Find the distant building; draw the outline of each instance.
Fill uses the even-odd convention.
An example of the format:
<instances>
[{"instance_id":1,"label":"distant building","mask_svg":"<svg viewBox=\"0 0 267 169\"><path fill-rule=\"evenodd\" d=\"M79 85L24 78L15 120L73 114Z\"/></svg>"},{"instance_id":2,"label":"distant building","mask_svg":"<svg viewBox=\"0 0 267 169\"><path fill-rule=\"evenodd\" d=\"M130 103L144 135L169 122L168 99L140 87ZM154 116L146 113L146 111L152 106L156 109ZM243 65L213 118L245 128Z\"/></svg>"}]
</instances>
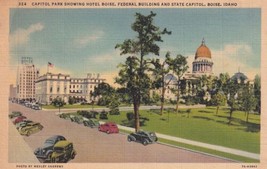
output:
<instances>
[{"instance_id":1,"label":"distant building","mask_svg":"<svg viewBox=\"0 0 267 169\"><path fill-rule=\"evenodd\" d=\"M34 64L33 63L33 59L30 57L23 57L22 56L21 61L18 65L17 75L16 90L17 88L16 94L16 98L21 99L31 100L35 99L35 81L37 77L38 72Z\"/></svg>"},{"instance_id":2,"label":"distant building","mask_svg":"<svg viewBox=\"0 0 267 169\"><path fill-rule=\"evenodd\" d=\"M9 91L9 99L15 99L17 95L16 93L17 91L16 87L12 84L11 86L10 84Z\"/></svg>"},{"instance_id":3,"label":"distant building","mask_svg":"<svg viewBox=\"0 0 267 169\"><path fill-rule=\"evenodd\" d=\"M86 78L71 78L70 75L48 73L44 75L39 77L36 81L36 100L39 102L43 104L50 104L54 98L59 98L63 99L65 103L68 103L70 97L82 100L88 102L92 100L92 98L91 94L94 90L95 87L99 84L105 81L105 79L101 78L100 79L100 74L96 74L88 73Z\"/></svg>"},{"instance_id":4,"label":"distant building","mask_svg":"<svg viewBox=\"0 0 267 169\"><path fill-rule=\"evenodd\" d=\"M70 79L70 75L58 74L46 73L46 74L39 77L37 79L35 83L36 87L36 101L43 104L47 104L51 103L53 99L58 98L58 97L63 99L66 103L68 100L69 93Z\"/></svg>"},{"instance_id":5,"label":"distant building","mask_svg":"<svg viewBox=\"0 0 267 169\"><path fill-rule=\"evenodd\" d=\"M99 74L88 73L86 78L71 78L70 83L70 97L77 98L79 98L87 101L88 102L93 100L91 93L94 92L95 87L99 84L105 81L105 79L101 78Z\"/></svg>"}]
</instances>

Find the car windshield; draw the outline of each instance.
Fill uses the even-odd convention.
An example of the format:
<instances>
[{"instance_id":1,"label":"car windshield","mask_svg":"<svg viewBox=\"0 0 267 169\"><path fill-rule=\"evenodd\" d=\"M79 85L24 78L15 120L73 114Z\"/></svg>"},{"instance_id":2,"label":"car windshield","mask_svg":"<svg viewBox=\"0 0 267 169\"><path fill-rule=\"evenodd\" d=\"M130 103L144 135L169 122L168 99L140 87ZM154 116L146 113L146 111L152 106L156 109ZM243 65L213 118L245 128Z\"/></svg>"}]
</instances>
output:
<instances>
[{"instance_id":1,"label":"car windshield","mask_svg":"<svg viewBox=\"0 0 267 169\"><path fill-rule=\"evenodd\" d=\"M58 153L60 153L64 152L64 148L60 147L54 147L54 151Z\"/></svg>"},{"instance_id":2,"label":"car windshield","mask_svg":"<svg viewBox=\"0 0 267 169\"><path fill-rule=\"evenodd\" d=\"M49 139L45 141L45 143L52 144L54 144L54 140L51 140Z\"/></svg>"}]
</instances>

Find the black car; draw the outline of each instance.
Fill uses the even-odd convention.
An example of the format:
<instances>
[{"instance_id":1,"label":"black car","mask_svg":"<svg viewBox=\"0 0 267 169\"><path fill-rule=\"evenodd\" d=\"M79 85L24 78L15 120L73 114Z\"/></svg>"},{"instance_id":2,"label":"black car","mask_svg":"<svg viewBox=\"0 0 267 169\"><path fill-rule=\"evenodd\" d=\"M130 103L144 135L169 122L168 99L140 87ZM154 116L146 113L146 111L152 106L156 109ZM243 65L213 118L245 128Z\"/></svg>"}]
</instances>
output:
<instances>
[{"instance_id":1,"label":"black car","mask_svg":"<svg viewBox=\"0 0 267 169\"><path fill-rule=\"evenodd\" d=\"M85 126L93 128L98 128L100 124L99 123L97 120L93 119L84 119L83 123L84 125Z\"/></svg>"},{"instance_id":2,"label":"black car","mask_svg":"<svg viewBox=\"0 0 267 169\"><path fill-rule=\"evenodd\" d=\"M56 136L53 136L49 138L45 141L43 146L38 148L34 151L35 156L39 159L42 159L49 162L51 161L51 157L53 152L54 145L59 141L66 140L66 138L62 136L58 135L54 135Z\"/></svg>"},{"instance_id":3,"label":"black car","mask_svg":"<svg viewBox=\"0 0 267 169\"><path fill-rule=\"evenodd\" d=\"M133 141L142 143L144 145L150 144L156 142L158 139L155 133L153 132L143 131L139 131L135 133L131 133L130 136L129 134L127 139L129 142Z\"/></svg>"},{"instance_id":4,"label":"black car","mask_svg":"<svg viewBox=\"0 0 267 169\"><path fill-rule=\"evenodd\" d=\"M108 115L107 117L108 113L104 111L102 111L99 116L99 119L108 119Z\"/></svg>"}]
</instances>

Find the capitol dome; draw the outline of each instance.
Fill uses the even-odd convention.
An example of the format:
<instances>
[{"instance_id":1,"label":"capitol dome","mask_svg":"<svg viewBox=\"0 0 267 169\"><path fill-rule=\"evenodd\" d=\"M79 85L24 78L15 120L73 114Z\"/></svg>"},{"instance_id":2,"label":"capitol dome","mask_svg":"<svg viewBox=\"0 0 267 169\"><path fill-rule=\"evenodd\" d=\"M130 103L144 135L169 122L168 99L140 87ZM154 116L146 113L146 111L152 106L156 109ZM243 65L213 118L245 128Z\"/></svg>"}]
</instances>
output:
<instances>
[{"instance_id":1,"label":"capitol dome","mask_svg":"<svg viewBox=\"0 0 267 169\"><path fill-rule=\"evenodd\" d=\"M203 58L210 58L211 60L211 53L209 49L205 44L205 42L203 38L202 43L198 49L197 50L195 54L195 59L202 57Z\"/></svg>"}]
</instances>

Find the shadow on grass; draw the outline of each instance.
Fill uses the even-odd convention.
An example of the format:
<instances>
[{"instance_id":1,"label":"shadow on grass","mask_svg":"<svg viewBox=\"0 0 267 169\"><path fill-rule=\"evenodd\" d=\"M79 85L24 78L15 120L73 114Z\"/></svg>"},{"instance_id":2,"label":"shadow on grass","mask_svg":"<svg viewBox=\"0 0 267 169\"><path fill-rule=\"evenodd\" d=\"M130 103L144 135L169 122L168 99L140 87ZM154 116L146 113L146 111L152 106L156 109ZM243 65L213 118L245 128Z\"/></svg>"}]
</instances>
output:
<instances>
[{"instance_id":1,"label":"shadow on grass","mask_svg":"<svg viewBox=\"0 0 267 169\"><path fill-rule=\"evenodd\" d=\"M133 119L129 121L128 119L124 119L126 120L122 120L120 124L127 127L135 127L135 120ZM149 121L149 119L145 117L140 117L139 121L140 119L140 126L146 126L145 122L148 121Z\"/></svg>"},{"instance_id":2,"label":"shadow on grass","mask_svg":"<svg viewBox=\"0 0 267 169\"><path fill-rule=\"evenodd\" d=\"M197 112L204 113L215 113L212 111L201 110Z\"/></svg>"},{"instance_id":3,"label":"shadow on grass","mask_svg":"<svg viewBox=\"0 0 267 169\"><path fill-rule=\"evenodd\" d=\"M192 116L193 118L206 120L210 121L210 120L214 121L214 119L208 117L196 116Z\"/></svg>"}]
</instances>

